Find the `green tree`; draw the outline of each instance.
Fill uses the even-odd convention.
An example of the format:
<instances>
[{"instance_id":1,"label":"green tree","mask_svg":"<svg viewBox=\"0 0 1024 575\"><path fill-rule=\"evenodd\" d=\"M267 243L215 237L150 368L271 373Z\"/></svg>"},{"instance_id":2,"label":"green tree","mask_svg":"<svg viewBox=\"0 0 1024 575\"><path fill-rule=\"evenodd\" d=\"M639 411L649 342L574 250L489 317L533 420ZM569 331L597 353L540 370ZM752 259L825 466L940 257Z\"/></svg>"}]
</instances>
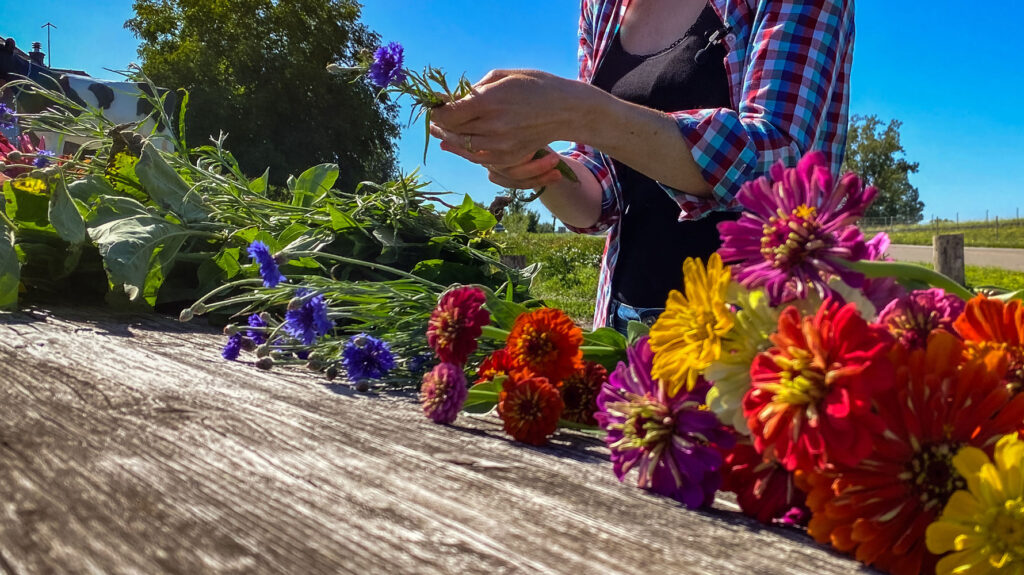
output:
<instances>
[{"instance_id":1,"label":"green tree","mask_svg":"<svg viewBox=\"0 0 1024 575\"><path fill-rule=\"evenodd\" d=\"M909 175L919 172L918 162L909 162L904 156L905 151L900 141L900 129L903 123L893 118L885 128L877 115L857 116L851 118L843 168L843 173L851 171L861 176L867 184L875 186L880 191L866 215L870 218L895 218L898 222L917 223L923 218L924 203L920 201L918 189L909 183Z\"/></svg>"},{"instance_id":2,"label":"green tree","mask_svg":"<svg viewBox=\"0 0 1024 575\"><path fill-rule=\"evenodd\" d=\"M527 204L517 201L512 201L505 209L505 214L502 220L502 224L509 233L533 233L537 232L540 215L535 211L527 209ZM509 195L510 190L506 189L505 194Z\"/></svg>"},{"instance_id":3,"label":"green tree","mask_svg":"<svg viewBox=\"0 0 1024 575\"><path fill-rule=\"evenodd\" d=\"M326 72L325 65L336 60L351 63L380 43L377 35L359 22L360 6L355 0L134 0L135 16L124 24L141 42L138 50L144 72L158 85L189 90L186 130L191 146L224 132L229 134L228 145L246 173L259 174L269 166L273 183L281 185L290 173L297 175L310 166L321 163L338 163L342 171L337 186L349 190L362 180L382 181L394 176L396 162L393 143L398 134L397 107L391 101L379 100L366 82L351 82Z\"/></svg>"}]
</instances>

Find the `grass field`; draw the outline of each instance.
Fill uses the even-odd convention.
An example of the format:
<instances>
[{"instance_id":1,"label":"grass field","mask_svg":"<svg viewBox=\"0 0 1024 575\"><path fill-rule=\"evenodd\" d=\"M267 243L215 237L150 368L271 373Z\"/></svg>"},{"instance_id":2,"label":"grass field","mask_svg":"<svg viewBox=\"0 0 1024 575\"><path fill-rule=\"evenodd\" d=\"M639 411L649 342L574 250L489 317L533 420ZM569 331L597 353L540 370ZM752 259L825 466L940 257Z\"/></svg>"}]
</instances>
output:
<instances>
[{"instance_id":1,"label":"grass field","mask_svg":"<svg viewBox=\"0 0 1024 575\"><path fill-rule=\"evenodd\" d=\"M564 310L579 323L589 324L593 314L600 261L605 238L572 234L500 234L498 241L505 244L505 254L526 254L528 264L541 263L542 268L533 285L533 295L547 304ZM1024 289L1024 273L988 267L968 266L965 271L967 284L972 287L995 286L1011 290Z\"/></svg>"},{"instance_id":2,"label":"grass field","mask_svg":"<svg viewBox=\"0 0 1024 575\"><path fill-rule=\"evenodd\" d=\"M955 223L946 221L914 225L899 225L884 227L864 227L864 234L869 237L880 231L884 231L888 233L893 243L913 245L932 245L932 235L939 233L963 233L965 237L965 245L973 247L989 247L1024 248L1024 219L1015 219L998 221L994 219L988 222L979 221Z\"/></svg>"}]
</instances>

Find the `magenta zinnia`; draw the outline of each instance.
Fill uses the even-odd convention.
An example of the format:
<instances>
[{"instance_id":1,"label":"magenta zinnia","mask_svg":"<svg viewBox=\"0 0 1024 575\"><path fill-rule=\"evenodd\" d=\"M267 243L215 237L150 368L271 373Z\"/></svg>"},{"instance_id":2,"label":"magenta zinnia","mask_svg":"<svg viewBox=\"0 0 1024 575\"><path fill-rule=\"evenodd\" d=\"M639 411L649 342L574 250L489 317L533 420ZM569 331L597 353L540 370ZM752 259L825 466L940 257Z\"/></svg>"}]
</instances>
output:
<instances>
[{"instance_id":1,"label":"magenta zinnia","mask_svg":"<svg viewBox=\"0 0 1024 575\"><path fill-rule=\"evenodd\" d=\"M940 330L955 334L953 323L962 313L965 305L963 301L955 295L947 294L942 289L934 288L926 290L919 290L894 300L880 312L878 320L879 324L886 326L899 342L909 349L925 347L929 336L935 330Z\"/></svg>"},{"instance_id":2,"label":"magenta zinnia","mask_svg":"<svg viewBox=\"0 0 1024 575\"><path fill-rule=\"evenodd\" d=\"M683 388L672 398L651 374L654 356L646 336L626 351L629 364L620 363L604 385L598 398L597 422L608 432L606 442L610 448L614 472L621 482L632 469L638 470L637 486L676 499L692 509L709 504L721 483L722 449L729 449L734 443L734 437L703 404L710 385L700 377L692 389Z\"/></svg>"},{"instance_id":3,"label":"magenta zinnia","mask_svg":"<svg viewBox=\"0 0 1024 575\"><path fill-rule=\"evenodd\" d=\"M787 299L806 297L810 285L823 296L828 293L827 281L837 275L858 288L863 277L851 272L838 261L863 259L867 254L864 237L854 223L863 215L878 191L872 187L864 188L860 177L848 173L835 186L824 154L818 151L803 156L796 169L788 169L780 162L771 168L770 177L762 177L743 186L737 198L745 210L739 221L719 223L718 227L724 242L718 253L728 263L734 263L733 276L747 288L765 287L773 306Z\"/></svg>"},{"instance_id":4,"label":"magenta zinnia","mask_svg":"<svg viewBox=\"0 0 1024 575\"><path fill-rule=\"evenodd\" d=\"M468 357L477 348L477 338L481 335L483 326L487 325L490 317L488 311L481 308L487 298L481 289L470 286L464 286L449 291L442 296L437 307L433 312L428 323L427 341L442 362L464 365Z\"/></svg>"},{"instance_id":5,"label":"magenta zinnia","mask_svg":"<svg viewBox=\"0 0 1024 575\"><path fill-rule=\"evenodd\" d=\"M441 363L424 376L420 392L420 398L423 410L426 416L437 423L449 424L454 422L468 394L466 377L459 366L448 363Z\"/></svg>"}]
</instances>

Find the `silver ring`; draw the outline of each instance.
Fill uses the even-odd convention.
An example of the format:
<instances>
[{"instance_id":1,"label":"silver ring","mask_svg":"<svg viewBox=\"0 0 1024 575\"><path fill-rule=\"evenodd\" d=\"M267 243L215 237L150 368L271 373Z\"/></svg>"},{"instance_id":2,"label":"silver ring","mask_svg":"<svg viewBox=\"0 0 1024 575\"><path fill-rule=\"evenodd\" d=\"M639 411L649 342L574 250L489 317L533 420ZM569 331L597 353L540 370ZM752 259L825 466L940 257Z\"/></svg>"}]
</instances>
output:
<instances>
[{"instance_id":1,"label":"silver ring","mask_svg":"<svg viewBox=\"0 0 1024 575\"><path fill-rule=\"evenodd\" d=\"M464 148L470 153L474 153L472 146L472 135L468 134L464 136Z\"/></svg>"}]
</instances>

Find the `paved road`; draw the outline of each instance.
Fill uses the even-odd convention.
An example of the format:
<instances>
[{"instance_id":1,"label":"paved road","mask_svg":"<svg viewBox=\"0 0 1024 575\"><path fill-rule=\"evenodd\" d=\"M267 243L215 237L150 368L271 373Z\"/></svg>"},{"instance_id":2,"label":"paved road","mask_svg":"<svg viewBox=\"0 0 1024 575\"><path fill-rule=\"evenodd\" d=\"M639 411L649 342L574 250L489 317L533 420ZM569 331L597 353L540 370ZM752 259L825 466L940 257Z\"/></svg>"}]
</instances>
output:
<instances>
[{"instance_id":1,"label":"paved road","mask_svg":"<svg viewBox=\"0 0 1024 575\"><path fill-rule=\"evenodd\" d=\"M1009 270L1024 272L1024 249L965 247L965 254L966 265L997 267ZM916 262L932 262L932 246L896 245L891 245L888 252L891 257L897 261Z\"/></svg>"}]
</instances>

